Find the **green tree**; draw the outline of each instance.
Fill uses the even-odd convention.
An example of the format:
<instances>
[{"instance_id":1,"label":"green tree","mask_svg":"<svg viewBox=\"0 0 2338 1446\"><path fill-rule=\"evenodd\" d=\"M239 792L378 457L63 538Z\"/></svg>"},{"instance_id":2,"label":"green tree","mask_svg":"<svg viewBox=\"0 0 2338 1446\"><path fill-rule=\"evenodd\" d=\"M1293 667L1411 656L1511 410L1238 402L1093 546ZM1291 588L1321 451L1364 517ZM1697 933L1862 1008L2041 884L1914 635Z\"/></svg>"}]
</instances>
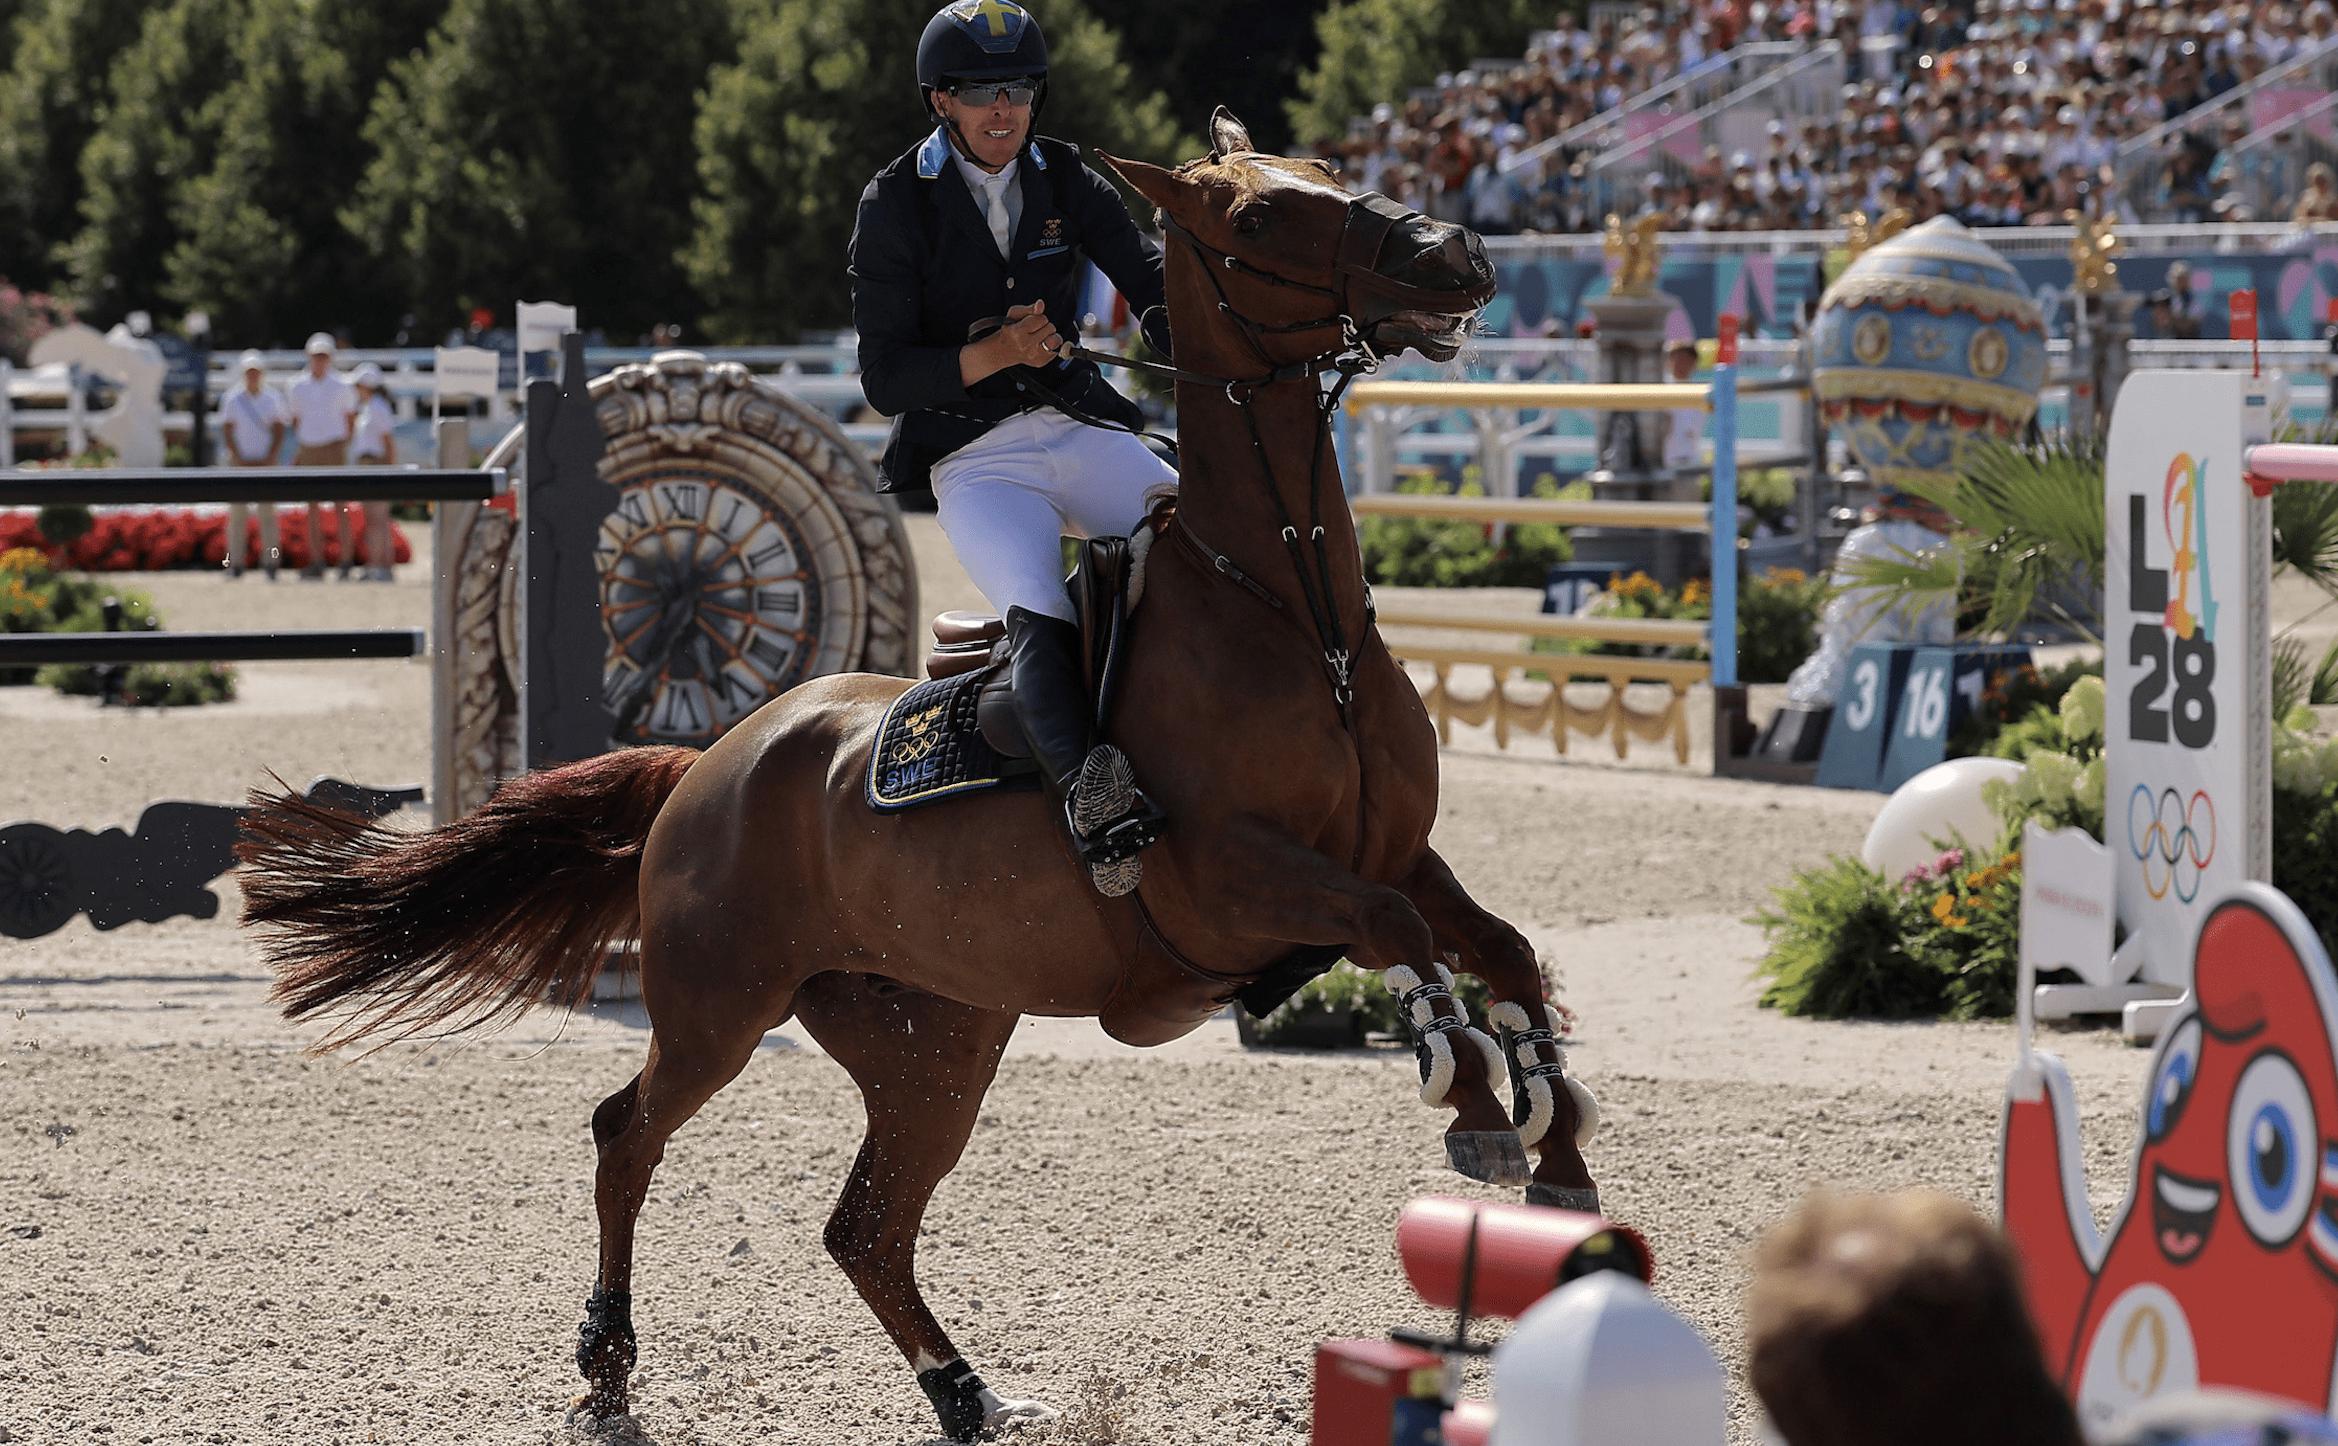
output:
<instances>
[{"instance_id":1,"label":"green tree","mask_svg":"<svg viewBox=\"0 0 2338 1446\"><path fill-rule=\"evenodd\" d=\"M576 304L586 324L624 333L693 314L694 302L678 258L690 226L690 145L696 98L714 61L733 46L731 7L722 0L671 0L655 6L607 5L591 0L454 0L421 52L393 64L364 130L375 156L343 221L367 246L377 272L402 294L405 307L431 326L456 320L478 305L506 314L517 299L560 299Z\"/></svg>"},{"instance_id":2,"label":"green tree","mask_svg":"<svg viewBox=\"0 0 2338 1446\"><path fill-rule=\"evenodd\" d=\"M1135 6L1112 0L1084 0L1089 11L1116 29L1124 54L1144 57L1147 76L1158 80L1177 123L1198 134L1216 106L1225 105L1244 121L1255 143L1266 152L1286 152L1292 135L1284 107L1321 48L1316 21L1332 0L1289 0L1264 6L1253 0L1184 0L1178 5ZM1051 25L1064 0L1049 0L1041 19Z\"/></svg>"},{"instance_id":3,"label":"green tree","mask_svg":"<svg viewBox=\"0 0 2338 1446\"><path fill-rule=\"evenodd\" d=\"M234 78L213 102L218 143L206 170L188 179L180 193L180 213L188 232L169 253L167 295L181 306L208 310L222 344L285 342L320 326L379 336L395 321L402 298L394 284L376 275L368 248L339 222L372 156L361 127L392 62L418 48L447 8L447 0L372 0L360 5L322 4L315 0L254 0L235 45Z\"/></svg>"},{"instance_id":4,"label":"green tree","mask_svg":"<svg viewBox=\"0 0 2338 1446\"><path fill-rule=\"evenodd\" d=\"M209 162L217 140L217 109L211 102L224 83L227 64L249 0L175 0L147 16L134 42L112 65L111 98L80 157L82 225L64 255L72 292L86 318L99 325L162 299L166 257L185 233L177 203L180 186Z\"/></svg>"},{"instance_id":5,"label":"green tree","mask_svg":"<svg viewBox=\"0 0 2338 1446\"><path fill-rule=\"evenodd\" d=\"M736 61L714 72L696 125L699 193L686 261L689 275L708 304L707 329L720 341L772 341L850 322L844 257L859 197L872 174L911 145L923 129L914 77L914 48L937 0L771 0L747 28ZM1042 16L1050 51L1050 89L1039 131L1157 162L1189 155L1200 148L1174 126L1163 98L1140 83L1111 30L1082 9L1066 5Z\"/></svg>"},{"instance_id":6,"label":"green tree","mask_svg":"<svg viewBox=\"0 0 2338 1446\"><path fill-rule=\"evenodd\" d=\"M79 159L96 126L107 93L106 78L111 61L139 32L141 21L159 0L7 0L0 10L12 15L13 34L5 31L5 71L0 73L0 256L11 279L30 290L53 287L62 274L55 254L74 230L82 190Z\"/></svg>"},{"instance_id":7,"label":"green tree","mask_svg":"<svg viewBox=\"0 0 2338 1446\"><path fill-rule=\"evenodd\" d=\"M1477 57L1522 56L1529 37L1549 25L1556 11L1552 5L1525 0L1340 0L1317 19L1320 50L1315 67L1301 79L1299 96L1289 104L1290 123L1299 140L1310 143L1344 134L1349 120L1383 101L1401 101L1409 91Z\"/></svg>"}]
</instances>

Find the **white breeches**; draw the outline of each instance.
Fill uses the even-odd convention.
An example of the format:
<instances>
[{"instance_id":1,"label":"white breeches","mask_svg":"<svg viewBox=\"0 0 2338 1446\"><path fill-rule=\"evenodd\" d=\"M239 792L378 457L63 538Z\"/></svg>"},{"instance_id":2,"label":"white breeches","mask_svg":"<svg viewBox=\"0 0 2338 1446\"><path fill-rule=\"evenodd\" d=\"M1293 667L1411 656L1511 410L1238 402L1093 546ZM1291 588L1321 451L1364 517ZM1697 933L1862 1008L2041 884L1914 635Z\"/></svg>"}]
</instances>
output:
<instances>
[{"instance_id":1,"label":"white breeches","mask_svg":"<svg viewBox=\"0 0 2338 1446\"><path fill-rule=\"evenodd\" d=\"M1060 537L1127 536L1135 530L1157 499L1176 495L1177 473L1132 434L1080 424L1049 407L1014 416L943 459L931 469L938 521L973 582L1002 616L1013 606L1068 621L1075 620L1065 583Z\"/></svg>"}]
</instances>

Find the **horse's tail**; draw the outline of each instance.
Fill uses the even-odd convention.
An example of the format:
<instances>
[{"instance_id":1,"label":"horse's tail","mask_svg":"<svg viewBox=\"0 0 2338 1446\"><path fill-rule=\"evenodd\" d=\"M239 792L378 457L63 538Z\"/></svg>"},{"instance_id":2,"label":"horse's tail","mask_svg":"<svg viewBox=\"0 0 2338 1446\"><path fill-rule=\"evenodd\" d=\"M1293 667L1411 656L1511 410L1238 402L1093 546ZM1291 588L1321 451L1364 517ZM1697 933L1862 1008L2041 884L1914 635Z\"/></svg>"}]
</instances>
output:
<instances>
[{"instance_id":1,"label":"horse's tail","mask_svg":"<svg viewBox=\"0 0 2338 1446\"><path fill-rule=\"evenodd\" d=\"M510 779L484 806L450 824L421 833L389 828L310 803L294 793L254 791L238 852L245 924L274 926L261 951L278 976L271 996L293 1020L341 1005L345 1016L315 1049L323 1052L366 1037L403 1038L442 1026L467 1029L516 1015L538 1001L573 1006L585 998L610 946L638 935L640 857L653 820L698 753L688 748L645 746Z\"/></svg>"}]
</instances>

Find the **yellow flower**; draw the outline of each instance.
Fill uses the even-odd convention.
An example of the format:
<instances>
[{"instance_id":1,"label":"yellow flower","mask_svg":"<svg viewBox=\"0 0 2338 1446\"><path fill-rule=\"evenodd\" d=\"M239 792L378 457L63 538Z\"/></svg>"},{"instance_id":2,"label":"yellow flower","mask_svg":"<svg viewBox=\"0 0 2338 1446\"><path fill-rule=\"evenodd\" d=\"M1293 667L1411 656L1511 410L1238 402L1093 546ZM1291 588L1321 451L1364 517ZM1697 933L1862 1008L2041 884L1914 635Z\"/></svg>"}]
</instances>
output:
<instances>
[{"instance_id":1,"label":"yellow flower","mask_svg":"<svg viewBox=\"0 0 2338 1446\"><path fill-rule=\"evenodd\" d=\"M1934 900L1931 911L1936 920L1945 927L1955 929L1964 927L1968 920L1954 912L1955 900L1952 894L1944 893Z\"/></svg>"},{"instance_id":2,"label":"yellow flower","mask_svg":"<svg viewBox=\"0 0 2338 1446\"><path fill-rule=\"evenodd\" d=\"M23 574L47 573L50 569L47 557L39 548L19 547L0 552L0 572Z\"/></svg>"}]
</instances>

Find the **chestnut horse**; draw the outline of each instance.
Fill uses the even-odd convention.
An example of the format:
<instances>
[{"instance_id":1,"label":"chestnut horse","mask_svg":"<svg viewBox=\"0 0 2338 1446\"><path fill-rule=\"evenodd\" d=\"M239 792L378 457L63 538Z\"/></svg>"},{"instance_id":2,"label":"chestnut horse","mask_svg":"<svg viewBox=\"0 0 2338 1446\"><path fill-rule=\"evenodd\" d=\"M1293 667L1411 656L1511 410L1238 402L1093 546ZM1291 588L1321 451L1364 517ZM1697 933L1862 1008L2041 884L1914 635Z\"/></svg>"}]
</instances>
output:
<instances>
[{"instance_id":1,"label":"chestnut horse","mask_svg":"<svg viewBox=\"0 0 2338 1446\"><path fill-rule=\"evenodd\" d=\"M1186 1032L1279 962L1346 956L1387 979L1415 1032L1425 1101L1453 1108L1449 1160L1476 1179L1527 1184L1530 1200L1596 1208L1580 1147L1596 1108L1564 1069L1534 952L1519 932L1474 904L1427 841L1437 811L1438 745L1416 690L1377 634L1330 436L1324 373L1350 374L1406 347L1450 359L1493 290L1492 269L1474 235L1342 188L1325 165L1257 154L1238 121L1218 111L1210 156L1174 169L1103 158L1160 209L1177 361L1184 485L1168 537L1151 554L1111 731L1171 821L1132 899L1101 898L1040 793L994 790L902 813L875 813L862 797L878 717L908 683L871 674L822 677L773 700L708 749L638 748L519 777L469 817L421 834L366 825L279 795L255 799L242 875L246 922L275 927L265 943L289 1017L338 1008L343 1022L320 1047L503 1019L544 999L581 1000L610 943L636 936L651 1037L640 1073L593 1112L601 1253L577 1352L592 1412L623 1413L636 1348L629 1314L635 1222L669 1137L745 1067L766 1032L793 1016L852 1074L867 1104L867 1134L825 1235L825 1245L916 1371L948 1432L959 1439L1047 1408L999 1398L972 1373L918 1292L912 1262L924 1207L959 1158L1019 1015L1098 1016L1122 1039L1153 1044ZM1447 961L1490 985L1502 1045L1467 1022Z\"/></svg>"}]
</instances>

